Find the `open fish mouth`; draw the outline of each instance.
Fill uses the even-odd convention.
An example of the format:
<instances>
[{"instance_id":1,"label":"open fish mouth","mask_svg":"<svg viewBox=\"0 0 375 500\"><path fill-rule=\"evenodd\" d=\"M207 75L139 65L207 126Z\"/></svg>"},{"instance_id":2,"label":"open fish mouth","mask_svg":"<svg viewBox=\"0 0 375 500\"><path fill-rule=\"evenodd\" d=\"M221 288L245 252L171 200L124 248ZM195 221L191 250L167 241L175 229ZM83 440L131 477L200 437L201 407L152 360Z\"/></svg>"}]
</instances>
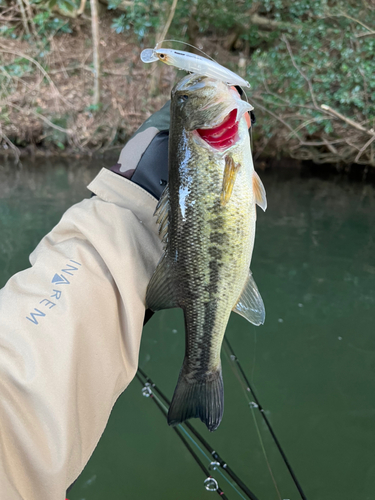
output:
<instances>
[{"instance_id":1,"label":"open fish mouth","mask_svg":"<svg viewBox=\"0 0 375 500\"><path fill-rule=\"evenodd\" d=\"M196 130L200 137L207 143L212 147L216 149L224 149L228 148L237 142L238 136L239 120L237 120L238 109L233 109L224 119L218 126L209 129L205 128L199 129Z\"/></svg>"}]
</instances>

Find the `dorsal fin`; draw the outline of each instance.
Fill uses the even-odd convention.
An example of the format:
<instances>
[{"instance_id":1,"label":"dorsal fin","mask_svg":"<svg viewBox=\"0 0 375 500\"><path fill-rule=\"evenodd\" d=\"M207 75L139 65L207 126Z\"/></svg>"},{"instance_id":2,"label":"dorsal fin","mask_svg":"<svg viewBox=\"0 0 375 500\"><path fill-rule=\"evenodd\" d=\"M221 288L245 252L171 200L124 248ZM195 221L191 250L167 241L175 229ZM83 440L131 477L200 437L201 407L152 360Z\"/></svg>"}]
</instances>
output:
<instances>
[{"instance_id":1,"label":"dorsal fin","mask_svg":"<svg viewBox=\"0 0 375 500\"><path fill-rule=\"evenodd\" d=\"M253 190L256 204L262 208L264 212L265 211L267 207L267 202L265 189L261 180L255 170L253 172Z\"/></svg>"}]
</instances>

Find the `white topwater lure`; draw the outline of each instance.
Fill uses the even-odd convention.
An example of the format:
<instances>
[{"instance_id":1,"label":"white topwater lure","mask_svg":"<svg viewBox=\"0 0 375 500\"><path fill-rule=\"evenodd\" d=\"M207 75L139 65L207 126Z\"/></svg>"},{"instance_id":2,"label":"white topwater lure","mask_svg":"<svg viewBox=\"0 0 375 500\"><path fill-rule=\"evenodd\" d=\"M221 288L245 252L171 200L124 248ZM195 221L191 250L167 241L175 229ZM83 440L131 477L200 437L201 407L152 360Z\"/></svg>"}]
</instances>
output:
<instances>
[{"instance_id":1,"label":"white topwater lure","mask_svg":"<svg viewBox=\"0 0 375 500\"><path fill-rule=\"evenodd\" d=\"M149 48L143 50L141 54L141 60L145 63L150 63L159 60L169 65L175 66L179 69L198 74L214 78L230 85L236 85L246 87L250 87L250 83L242 78L238 75L214 61L195 54L183 51L171 49L159 48L153 49Z\"/></svg>"}]
</instances>

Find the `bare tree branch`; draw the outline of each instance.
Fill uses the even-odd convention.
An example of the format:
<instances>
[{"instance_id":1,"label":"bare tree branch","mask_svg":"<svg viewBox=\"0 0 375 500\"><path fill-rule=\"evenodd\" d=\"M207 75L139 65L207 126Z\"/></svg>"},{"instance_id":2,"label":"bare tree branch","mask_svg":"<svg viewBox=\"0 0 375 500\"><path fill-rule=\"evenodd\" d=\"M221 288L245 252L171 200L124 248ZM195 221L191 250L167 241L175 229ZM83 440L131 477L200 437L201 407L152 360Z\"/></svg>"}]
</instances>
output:
<instances>
[{"instance_id":1,"label":"bare tree branch","mask_svg":"<svg viewBox=\"0 0 375 500\"><path fill-rule=\"evenodd\" d=\"M77 16L78 16L82 15L85 9L86 4L86 0L81 0L80 5L80 6L77 11Z\"/></svg>"},{"instance_id":2,"label":"bare tree branch","mask_svg":"<svg viewBox=\"0 0 375 500\"><path fill-rule=\"evenodd\" d=\"M38 35L33 19L33 16L31 6L29 0L23 0L26 6L26 10L29 24L30 24L33 34L37 39Z\"/></svg>"},{"instance_id":3,"label":"bare tree branch","mask_svg":"<svg viewBox=\"0 0 375 500\"><path fill-rule=\"evenodd\" d=\"M17 3L19 7L21 15L22 21L23 26L25 30L28 35L30 34L30 30L28 24L25 9L22 0L17 0Z\"/></svg>"},{"instance_id":4,"label":"bare tree branch","mask_svg":"<svg viewBox=\"0 0 375 500\"><path fill-rule=\"evenodd\" d=\"M307 82L312 100L315 108L319 109L315 96L312 84L310 80L302 70L303 69L299 68L295 61L290 45L285 35L282 35L282 39L286 45L293 64L293 65L305 80Z\"/></svg>"},{"instance_id":5,"label":"bare tree branch","mask_svg":"<svg viewBox=\"0 0 375 500\"><path fill-rule=\"evenodd\" d=\"M372 129L368 130L358 123L346 117L337 111L328 106L322 103L321 108L324 110L329 112L330 113L356 129L365 133L374 137L375 133L374 129Z\"/></svg>"},{"instance_id":6,"label":"bare tree branch","mask_svg":"<svg viewBox=\"0 0 375 500\"><path fill-rule=\"evenodd\" d=\"M178 1L179 0L173 0L170 11L169 16L164 27L159 39L157 39L157 45L163 41L166 37L171 24L173 19Z\"/></svg>"},{"instance_id":7,"label":"bare tree branch","mask_svg":"<svg viewBox=\"0 0 375 500\"><path fill-rule=\"evenodd\" d=\"M366 33L355 35L356 38L362 38L370 36L375 36L375 31L371 31L373 32Z\"/></svg>"},{"instance_id":8,"label":"bare tree branch","mask_svg":"<svg viewBox=\"0 0 375 500\"><path fill-rule=\"evenodd\" d=\"M99 45L100 41L99 34L99 25L98 8L98 4L97 0L90 0L91 14L92 35L93 51L94 78L93 103L96 107L100 101L100 66Z\"/></svg>"},{"instance_id":9,"label":"bare tree branch","mask_svg":"<svg viewBox=\"0 0 375 500\"><path fill-rule=\"evenodd\" d=\"M266 29L272 29L276 28L285 29L299 29L304 26L301 24L295 24L269 19L267 17L261 16L256 13L250 16L250 24L254 24Z\"/></svg>"},{"instance_id":10,"label":"bare tree branch","mask_svg":"<svg viewBox=\"0 0 375 500\"><path fill-rule=\"evenodd\" d=\"M20 152L19 150L13 143L5 134L2 130L1 123L0 125L0 138L2 138L9 148L12 149L13 152L15 156L15 160L17 164L19 161L20 156Z\"/></svg>"},{"instance_id":11,"label":"bare tree branch","mask_svg":"<svg viewBox=\"0 0 375 500\"><path fill-rule=\"evenodd\" d=\"M0 44L0 52L12 54L26 59L35 64L50 84L55 93L60 99L71 107L73 106L61 95L61 94L44 68L40 65L38 61L24 53L18 51L12 50Z\"/></svg>"},{"instance_id":12,"label":"bare tree branch","mask_svg":"<svg viewBox=\"0 0 375 500\"><path fill-rule=\"evenodd\" d=\"M298 140L302 142L302 139L299 137L297 132L281 117L277 115L265 107L256 102L252 97L252 102L258 107L264 111L269 114L282 123L291 131L291 134L289 135L295 135L298 139Z\"/></svg>"},{"instance_id":13,"label":"bare tree branch","mask_svg":"<svg viewBox=\"0 0 375 500\"><path fill-rule=\"evenodd\" d=\"M369 140L360 150L355 158L354 162L357 163L365 150L372 144L375 139L375 133Z\"/></svg>"},{"instance_id":14,"label":"bare tree branch","mask_svg":"<svg viewBox=\"0 0 375 500\"><path fill-rule=\"evenodd\" d=\"M344 12L340 12L340 13L335 15L336 17L340 17L341 16L353 21L357 23L370 32L371 34L375 32L369 27L359 20L349 15Z\"/></svg>"},{"instance_id":15,"label":"bare tree branch","mask_svg":"<svg viewBox=\"0 0 375 500\"><path fill-rule=\"evenodd\" d=\"M329 117L325 117L327 118L314 118L307 120L304 121L304 122L294 129L293 133L290 133L287 137L286 139L289 140L292 135L293 135L300 130L304 128L308 125L312 123L316 123L321 120L326 120L331 118Z\"/></svg>"},{"instance_id":16,"label":"bare tree branch","mask_svg":"<svg viewBox=\"0 0 375 500\"><path fill-rule=\"evenodd\" d=\"M70 135L74 132L70 129L66 129L52 123L49 119L32 109L30 109L26 110L18 106L13 103L7 102L6 104L9 106L14 108L20 112L27 115L31 113L32 114L43 121L49 126L59 131L68 134L66 135Z\"/></svg>"}]
</instances>

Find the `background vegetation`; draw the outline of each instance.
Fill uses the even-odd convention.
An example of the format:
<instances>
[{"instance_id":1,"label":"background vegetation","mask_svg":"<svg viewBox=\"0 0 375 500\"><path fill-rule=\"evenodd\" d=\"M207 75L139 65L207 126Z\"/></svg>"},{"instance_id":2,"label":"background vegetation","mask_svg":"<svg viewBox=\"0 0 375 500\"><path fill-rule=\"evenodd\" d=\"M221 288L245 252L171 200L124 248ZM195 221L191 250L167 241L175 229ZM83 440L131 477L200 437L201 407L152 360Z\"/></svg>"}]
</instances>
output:
<instances>
[{"instance_id":1,"label":"background vegetation","mask_svg":"<svg viewBox=\"0 0 375 500\"><path fill-rule=\"evenodd\" d=\"M375 0L275 0L194 0L190 1L104 0L81 0L0 0L0 137L2 147L19 154L20 148L32 145L43 151L55 149L82 152L107 149L123 143L126 137L150 114L166 100L176 77L175 71L165 66L146 66L139 61L140 50L167 36L200 47L217 60L247 78L252 85L248 97L255 107L258 120L254 132L256 154L286 154L299 159L312 159L316 162L360 163L375 166Z\"/></svg>"}]
</instances>

